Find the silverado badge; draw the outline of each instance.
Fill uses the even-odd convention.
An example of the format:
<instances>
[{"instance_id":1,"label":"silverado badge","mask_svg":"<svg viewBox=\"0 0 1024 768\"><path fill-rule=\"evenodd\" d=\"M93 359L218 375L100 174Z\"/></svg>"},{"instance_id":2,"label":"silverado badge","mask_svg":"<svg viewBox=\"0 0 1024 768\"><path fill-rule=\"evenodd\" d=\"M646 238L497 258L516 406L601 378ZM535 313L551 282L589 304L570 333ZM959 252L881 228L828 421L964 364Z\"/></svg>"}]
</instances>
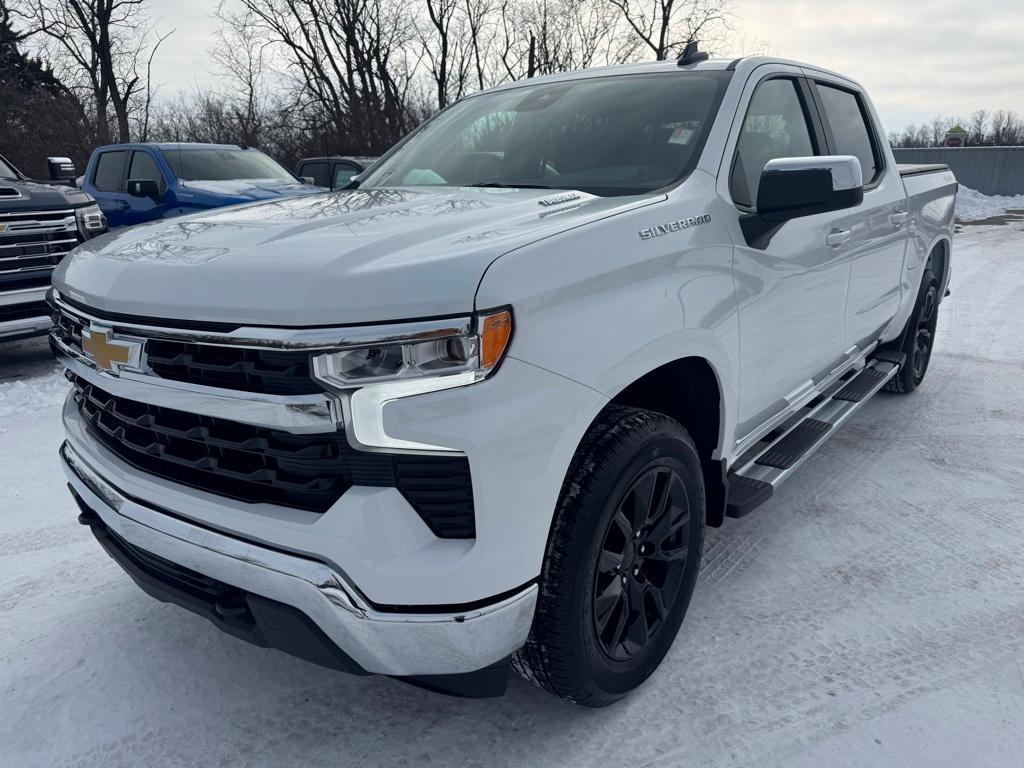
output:
<instances>
[{"instance_id":1,"label":"silverado badge","mask_svg":"<svg viewBox=\"0 0 1024 768\"><path fill-rule=\"evenodd\" d=\"M144 342L142 339L136 339L115 335L111 329L93 325L82 329L82 352L99 368L116 376L122 367L141 368Z\"/></svg>"},{"instance_id":2,"label":"silverado badge","mask_svg":"<svg viewBox=\"0 0 1024 768\"><path fill-rule=\"evenodd\" d=\"M663 224L639 230L638 234L641 240L648 240L673 232L677 232L710 222L711 218L710 214L705 214L700 216L677 220Z\"/></svg>"}]
</instances>

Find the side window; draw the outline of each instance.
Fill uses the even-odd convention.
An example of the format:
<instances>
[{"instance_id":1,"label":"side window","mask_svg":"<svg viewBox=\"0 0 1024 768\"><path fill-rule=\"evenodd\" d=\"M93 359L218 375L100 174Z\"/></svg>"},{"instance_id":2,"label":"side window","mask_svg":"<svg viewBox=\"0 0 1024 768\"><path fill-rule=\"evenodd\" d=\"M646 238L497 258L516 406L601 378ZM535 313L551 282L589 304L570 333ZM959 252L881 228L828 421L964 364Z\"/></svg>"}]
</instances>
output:
<instances>
[{"instance_id":1,"label":"side window","mask_svg":"<svg viewBox=\"0 0 1024 768\"><path fill-rule=\"evenodd\" d=\"M730 190L735 203L749 207L754 207L761 174L766 163L777 158L814 156L816 152L802 99L795 80L778 78L761 82L755 90L742 126L730 179Z\"/></svg>"},{"instance_id":2,"label":"side window","mask_svg":"<svg viewBox=\"0 0 1024 768\"><path fill-rule=\"evenodd\" d=\"M838 88L818 83L817 88L835 144L835 153L842 155L854 155L860 160L864 181L867 185L877 178L881 165L866 119L866 113L858 96L851 92Z\"/></svg>"},{"instance_id":3,"label":"side window","mask_svg":"<svg viewBox=\"0 0 1024 768\"><path fill-rule=\"evenodd\" d=\"M161 172L155 161L148 153L137 151L133 154L128 176L128 180L151 180L156 182L161 194L165 191L166 187L165 181Z\"/></svg>"},{"instance_id":4,"label":"side window","mask_svg":"<svg viewBox=\"0 0 1024 768\"><path fill-rule=\"evenodd\" d=\"M317 186L328 187L328 164L325 162L310 162L303 164L300 176L305 176L312 177Z\"/></svg>"},{"instance_id":5,"label":"side window","mask_svg":"<svg viewBox=\"0 0 1024 768\"><path fill-rule=\"evenodd\" d=\"M98 190L112 192L125 192L124 170L128 155L127 151L102 152L98 158L93 183Z\"/></svg>"},{"instance_id":6,"label":"side window","mask_svg":"<svg viewBox=\"0 0 1024 768\"><path fill-rule=\"evenodd\" d=\"M346 185L359 171L350 165L338 163L335 167L333 179L331 186L332 189L337 189Z\"/></svg>"}]
</instances>

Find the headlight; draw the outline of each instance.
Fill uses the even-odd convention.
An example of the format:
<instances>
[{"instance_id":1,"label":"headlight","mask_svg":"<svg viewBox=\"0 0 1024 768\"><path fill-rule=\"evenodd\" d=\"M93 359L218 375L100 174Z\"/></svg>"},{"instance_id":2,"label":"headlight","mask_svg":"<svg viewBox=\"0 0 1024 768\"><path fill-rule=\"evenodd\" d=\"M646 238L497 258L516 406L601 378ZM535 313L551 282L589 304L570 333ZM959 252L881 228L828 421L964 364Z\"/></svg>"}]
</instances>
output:
<instances>
[{"instance_id":1,"label":"headlight","mask_svg":"<svg viewBox=\"0 0 1024 768\"><path fill-rule=\"evenodd\" d=\"M488 376L500 362L507 348L512 332L512 316L510 310L504 309L478 315L474 323L465 322L465 331L448 330L389 340L385 343L368 344L319 355L312 360L315 377L332 386L346 389L387 382L398 382L463 374L460 383L472 383Z\"/></svg>"},{"instance_id":2,"label":"headlight","mask_svg":"<svg viewBox=\"0 0 1024 768\"><path fill-rule=\"evenodd\" d=\"M93 204L76 209L75 213L79 230L86 239L103 233L107 231L107 222L104 215L98 205Z\"/></svg>"}]
</instances>

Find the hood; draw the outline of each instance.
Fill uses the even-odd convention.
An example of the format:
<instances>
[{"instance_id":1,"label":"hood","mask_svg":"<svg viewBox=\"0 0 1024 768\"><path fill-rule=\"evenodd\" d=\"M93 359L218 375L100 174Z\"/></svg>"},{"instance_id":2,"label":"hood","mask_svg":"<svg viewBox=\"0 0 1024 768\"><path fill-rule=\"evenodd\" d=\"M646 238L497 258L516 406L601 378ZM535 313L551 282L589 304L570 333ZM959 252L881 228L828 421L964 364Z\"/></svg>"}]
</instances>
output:
<instances>
[{"instance_id":1,"label":"hood","mask_svg":"<svg viewBox=\"0 0 1024 768\"><path fill-rule=\"evenodd\" d=\"M195 180L181 183L182 189L188 192L210 195L220 198L227 198L236 203L250 202L311 194L327 191L323 188L298 182L283 182L279 180L267 180Z\"/></svg>"},{"instance_id":2,"label":"hood","mask_svg":"<svg viewBox=\"0 0 1024 768\"><path fill-rule=\"evenodd\" d=\"M23 180L0 179L0 211L6 212L55 210L80 207L94 201L87 193L68 186Z\"/></svg>"},{"instance_id":3,"label":"hood","mask_svg":"<svg viewBox=\"0 0 1024 768\"><path fill-rule=\"evenodd\" d=\"M661 200L664 196L600 198L585 194L534 190L446 188L346 190L222 209L134 227L91 240L75 249L54 272L53 283L59 291L97 310L147 317L243 324L293 326L383 322L471 312L479 280L491 261L525 244L613 214Z\"/></svg>"}]
</instances>

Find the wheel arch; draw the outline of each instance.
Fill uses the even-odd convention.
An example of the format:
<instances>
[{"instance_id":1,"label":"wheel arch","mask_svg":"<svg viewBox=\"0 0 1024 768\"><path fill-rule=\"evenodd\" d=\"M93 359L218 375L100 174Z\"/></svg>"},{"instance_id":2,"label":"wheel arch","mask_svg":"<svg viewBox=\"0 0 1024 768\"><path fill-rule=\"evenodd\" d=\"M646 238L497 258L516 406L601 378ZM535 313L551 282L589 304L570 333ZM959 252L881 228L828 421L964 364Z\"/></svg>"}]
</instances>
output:
<instances>
[{"instance_id":1,"label":"wheel arch","mask_svg":"<svg viewBox=\"0 0 1024 768\"><path fill-rule=\"evenodd\" d=\"M719 453L725 437L725 407L722 382L719 373L713 364L706 357L688 356L666 362L627 383L610 399L608 406L623 405L660 412L676 420L686 428L698 448L704 474L707 507L706 523L714 527L720 526L724 519L726 489L725 466Z\"/></svg>"},{"instance_id":2,"label":"wheel arch","mask_svg":"<svg viewBox=\"0 0 1024 768\"><path fill-rule=\"evenodd\" d=\"M943 235L931 244L926 262L930 260L932 264L932 271L937 275L939 284L939 298L940 302L948 286L950 263L951 242L948 236Z\"/></svg>"}]
</instances>

